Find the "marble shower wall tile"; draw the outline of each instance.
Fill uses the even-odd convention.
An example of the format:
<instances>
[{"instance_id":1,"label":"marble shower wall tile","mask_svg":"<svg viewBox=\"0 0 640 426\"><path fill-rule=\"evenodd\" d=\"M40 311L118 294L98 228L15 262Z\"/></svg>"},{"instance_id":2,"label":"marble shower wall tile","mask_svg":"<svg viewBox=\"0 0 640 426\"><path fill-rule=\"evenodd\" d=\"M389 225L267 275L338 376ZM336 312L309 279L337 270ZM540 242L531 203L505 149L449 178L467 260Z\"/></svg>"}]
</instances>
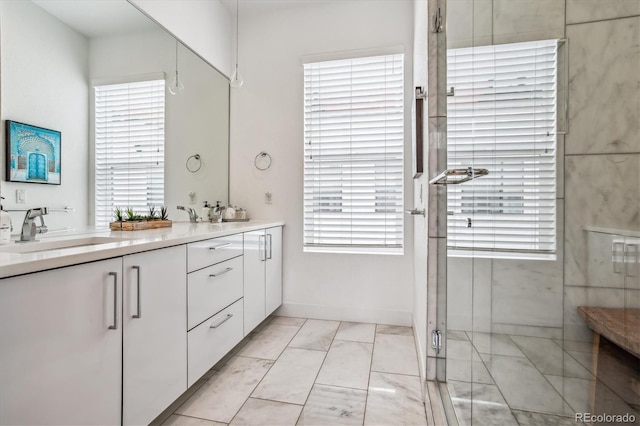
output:
<instances>
[{"instance_id":1,"label":"marble shower wall tile","mask_svg":"<svg viewBox=\"0 0 640 426\"><path fill-rule=\"evenodd\" d=\"M640 160L640 154L625 154L623 155L589 155L567 156L565 174L566 183L565 206L566 211L565 238L565 285L586 285L588 269L587 258L587 232L583 230L585 226L591 226L627 230L635 230L640 229Z\"/></svg>"},{"instance_id":2,"label":"marble shower wall tile","mask_svg":"<svg viewBox=\"0 0 640 426\"><path fill-rule=\"evenodd\" d=\"M593 306L609 308L621 308L625 306L625 290L621 289L603 288L587 287L565 286L564 309L564 338L568 340L585 341L590 341L592 337L592 332L578 313L577 308L581 306Z\"/></svg>"},{"instance_id":3,"label":"marble shower wall tile","mask_svg":"<svg viewBox=\"0 0 640 426\"><path fill-rule=\"evenodd\" d=\"M564 38L565 23L564 22L565 0L493 0L493 44L515 43L527 41Z\"/></svg>"},{"instance_id":4,"label":"marble shower wall tile","mask_svg":"<svg viewBox=\"0 0 640 426\"><path fill-rule=\"evenodd\" d=\"M449 329L462 330L472 330L472 288L471 281L473 260L469 258L457 257L447 257L447 326Z\"/></svg>"},{"instance_id":5,"label":"marble shower wall tile","mask_svg":"<svg viewBox=\"0 0 640 426\"><path fill-rule=\"evenodd\" d=\"M564 201L557 198L556 218L557 232L557 260L537 260L493 259L493 278L492 282L493 306L492 319L494 323L557 328L562 326L563 263L563 251Z\"/></svg>"},{"instance_id":6,"label":"marble shower wall tile","mask_svg":"<svg viewBox=\"0 0 640 426\"><path fill-rule=\"evenodd\" d=\"M636 0L617 0L613 1L591 0L566 0L567 12L567 24L572 24L595 21L612 19L640 15L640 3Z\"/></svg>"},{"instance_id":7,"label":"marble shower wall tile","mask_svg":"<svg viewBox=\"0 0 640 426\"><path fill-rule=\"evenodd\" d=\"M587 232L587 281L586 285L593 287L611 287L624 288L625 284L624 263L618 262L614 266L613 253L613 244L619 242L621 246L624 242L624 238L615 235L597 232ZM617 266L621 270L616 270Z\"/></svg>"},{"instance_id":8,"label":"marble shower wall tile","mask_svg":"<svg viewBox=\"0 0 640 426\"><path fill-rule=\"evenodd\" d=\"M640 60L640 17L634 17L569 26L567 32L569 44L569 131L566 137L566 154L640 152Z\"/></svg>"},{"instance_id":9,"label":"marble shower wall tile","mask_svg":"<svg viewBox=\"0 0 640 426\"><path fill-rule=\"evenodd\" d=\"M448 0L447 5L447 48L450 49L488 45L492 44L492 32L493 0Z\"/></svg>"}]
</instances>

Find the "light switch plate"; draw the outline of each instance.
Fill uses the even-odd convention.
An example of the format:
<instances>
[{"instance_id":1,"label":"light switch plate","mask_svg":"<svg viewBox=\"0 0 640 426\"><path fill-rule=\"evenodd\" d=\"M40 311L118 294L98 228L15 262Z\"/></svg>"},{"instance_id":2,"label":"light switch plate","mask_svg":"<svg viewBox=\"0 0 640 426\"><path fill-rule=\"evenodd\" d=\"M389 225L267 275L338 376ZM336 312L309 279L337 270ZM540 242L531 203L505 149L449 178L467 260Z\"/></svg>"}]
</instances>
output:
<instances>
[{"instance_id":1,"label":"light switch plate","mask_svg":"<svg viewBox=\"0 0 640 426\"><path fill-rule=\"evenodd\" d=\"M17 189L16 192L16 203L21 204L25 204L26 202L26 190L24 189Z\"/></svg>"}]
</instances>

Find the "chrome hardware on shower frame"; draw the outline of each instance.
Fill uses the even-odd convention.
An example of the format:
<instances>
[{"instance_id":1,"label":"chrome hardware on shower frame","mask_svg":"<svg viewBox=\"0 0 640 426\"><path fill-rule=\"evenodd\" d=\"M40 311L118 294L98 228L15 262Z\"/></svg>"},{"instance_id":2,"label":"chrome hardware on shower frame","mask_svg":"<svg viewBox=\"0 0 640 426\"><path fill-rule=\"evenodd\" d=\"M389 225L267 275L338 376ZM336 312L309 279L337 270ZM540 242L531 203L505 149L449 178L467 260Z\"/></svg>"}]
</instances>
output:
<instances>
[{"instance_id":1,"label":"chrome hardware on shower frame","mask_svg":"<svg viewBox=\"0 0 640 426\"><path fill-rule=\"evenodd\" d=\"M488 174L490 173L487 169L469 167L465 169L447 169L429 181L429 184L436 185L441 185L460 184Z\"/></svg>"}]
</instances>

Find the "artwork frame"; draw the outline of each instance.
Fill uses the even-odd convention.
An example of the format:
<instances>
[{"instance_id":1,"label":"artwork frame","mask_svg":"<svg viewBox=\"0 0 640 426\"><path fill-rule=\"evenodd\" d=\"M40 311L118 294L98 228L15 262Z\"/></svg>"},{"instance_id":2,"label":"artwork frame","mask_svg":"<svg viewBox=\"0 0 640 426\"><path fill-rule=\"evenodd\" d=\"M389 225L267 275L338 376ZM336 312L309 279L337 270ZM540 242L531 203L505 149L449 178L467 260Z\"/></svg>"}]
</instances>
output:
<instances>
[{"instance_id":1,"label":"artwork frame","mask_svg":"<svg viewBox=\"0 0 640 426\"><path fill-rule=\"evenodd\" d=\"M61 132L59 131L10 120L5 120L6 140L6 180L12 182L61 185Z\"/></svg>"}]
</instances>

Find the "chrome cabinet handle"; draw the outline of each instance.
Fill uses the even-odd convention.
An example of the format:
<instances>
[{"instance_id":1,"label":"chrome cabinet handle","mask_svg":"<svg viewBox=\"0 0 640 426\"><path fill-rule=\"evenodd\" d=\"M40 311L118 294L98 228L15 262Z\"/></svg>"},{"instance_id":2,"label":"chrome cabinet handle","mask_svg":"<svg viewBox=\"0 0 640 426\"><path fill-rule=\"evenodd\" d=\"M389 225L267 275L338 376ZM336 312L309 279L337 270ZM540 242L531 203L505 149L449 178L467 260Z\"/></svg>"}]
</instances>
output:
<instances>
[{"instance_id":1,"label":"chrome cabinet handle","mask_svg":"<svg viewBox=\"0 0 640 426\"><path fill-rule=\"evenodd\" d=\"M137 314L133 315L132 314L132 318L140 319L141 317L141 270L140 266L132 266L132 269L136 270L137 274Z\"/></svg>"},{"instance_id":2,"label":"chrome cabinet handle","mask_svg":"<svg viewBox=\"0 0 640 426\"><path fill-rule=\"evenodd\" d=\"M225 243L214 246L210 246L209 249L210 250L214 250L228 247L232 245L231 243Z\"/></svg>"},{"instance_id":3,"label":"chrome cabinet handle","mask_svg":"<svg viewBox=\"0 0 640 426\"><path fill-rule=\"evenodd\" d=\"M113 304L114 308L113 309L113 313L114 317L113 324L108 327L108 329L115 330L119 329L118 328L117 309L117 292L118 280L118 276L117 272L109 272L108 276L113 276L114 278L113 285L114 283L114 291Z\"/></svg>"},{"instance_id":4,"label":"chrome cabinet handle","mask_svg":"<svg viewBox=\"0 0 640 426\"><path fill-rule=\"evenodd\" d=\"M217 328L227 321L233 317L233 314L227 314L226 316L216 323L214 323L210 325L210 329L214 329Z\"/></svg>"},{"instance_id":5,"label":"chrome cabinet handle","mask_svg":"<svg viewBox=\"0 0 640 426\"><path fill-rule=\"evenodd\" d=\"M227 267L225 270L218 272L214 274L210 274L209 277L217 277L227 273L233 270L233 268L231 267Z\"/></svg>"},{"instance_id":6,"label":"chrome cabinet handle","mask_svg":"<svg viewBox=\"0 0 640 426\"><path fill-rule=\"evenodd\" d=\"M270 234L266 234L266 236L268 240L268 245L269 249L267 258L268 260L272 259L272 235Z\"/></svg>"},{"instance_id":7,"label":"chrome cabinet handle","mask_svg":"<svg viewBox=\"0 0 640 426\"><path fill-rule=\"evenodd\" d=\"M259 235L259 245L258 249L260 253L260 260L264 262L265 261L267 260L266 252L266 248L265 235Z\"/></svg>"}]
</instances>

